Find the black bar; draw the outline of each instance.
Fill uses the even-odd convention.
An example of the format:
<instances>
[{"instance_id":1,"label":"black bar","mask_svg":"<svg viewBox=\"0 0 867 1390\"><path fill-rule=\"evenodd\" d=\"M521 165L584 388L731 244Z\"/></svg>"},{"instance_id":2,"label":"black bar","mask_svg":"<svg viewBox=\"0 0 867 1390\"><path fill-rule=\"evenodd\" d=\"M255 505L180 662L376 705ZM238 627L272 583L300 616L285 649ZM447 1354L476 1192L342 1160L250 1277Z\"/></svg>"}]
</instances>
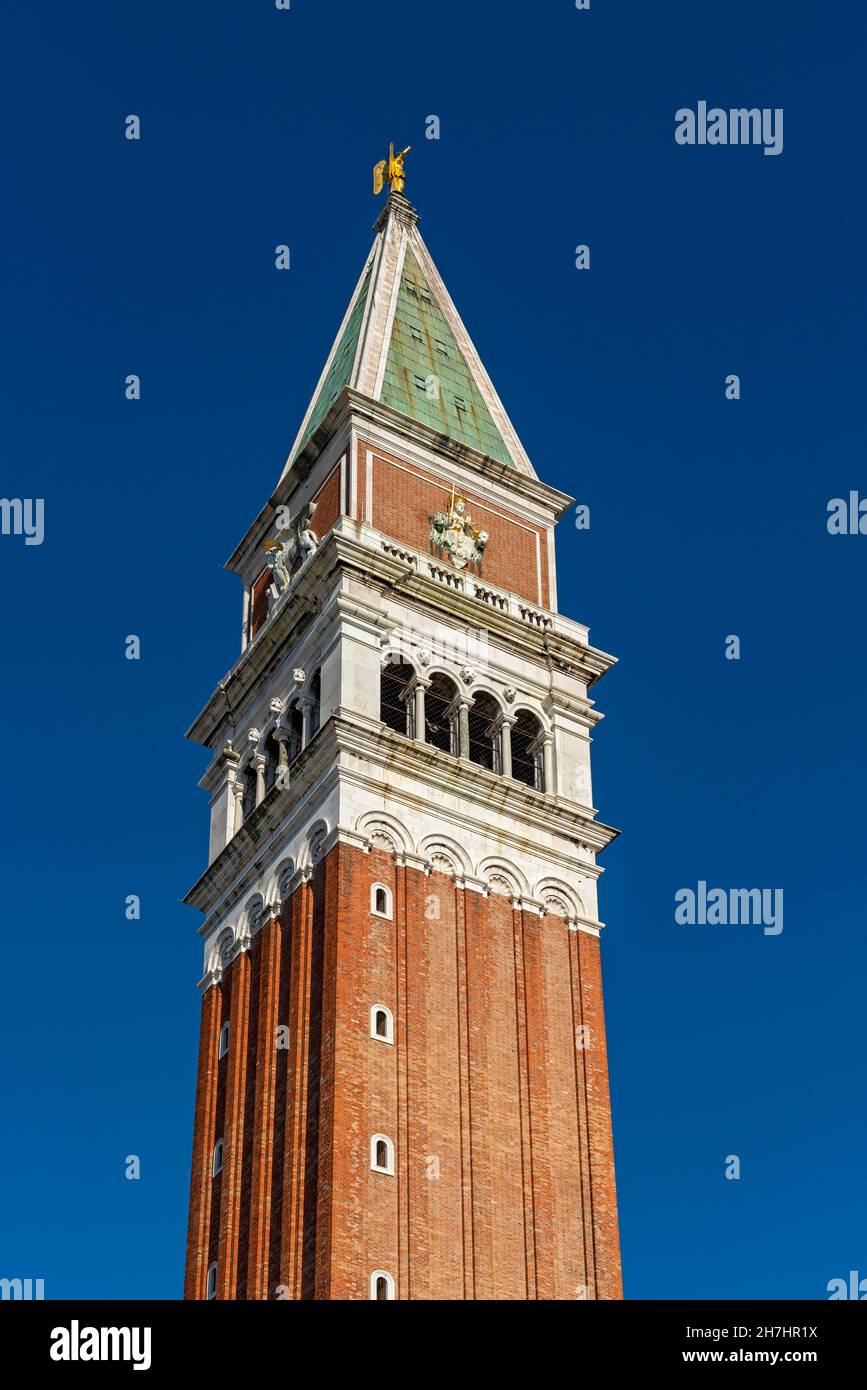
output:
<instances>
[{"instance_id":1,"label":"black bar","mask_svg":"<svg viewBox=\"0 0 867 1390\"><path fill-rule=\"evenodd\" d=\"M568 1358L563 1371L574 1381L593 1364L614 1372L636 1368L647 1375L680 1367L763 1365L771 1369L802 1364L824 1373L859 1366L865 1328L861 1313L846 1301L714 1302L623 1301L547 1305L476 1303L471 1311L447 1302L379 1311L346 1303L78 1301L6 1302L0 1311L4 1367L61 1376L133 1373L134 1358L141 1364L140 1375L186 1372L217 1377L213 1384L227 1385L226 1376L239 1371L247 1381L276 1373L293 1378L303 1347L309 1377L309 1357L319 1352L325 1369L334 1371L334 1352L344 1347L360 1369L384 1332L402 1328L431 1339L419 1343L426 1378L439 1362L452 1378L507 1352L511 1363L525 1357L536 1372L553 1369L554 1357ZM451 1338L442 1339L445 1316L468 1347L456 1360L457 1346ZM335 1320L328 1340L295 1342L300 1331L320 1337L325 1328L322 1317ZM96 1347L110 1358L116 1346L128 1359L89 1360L80 1355ZM349 1317L352 1343L335 1342L334 1333L345 1327ZM89 1329L125 1329L125 1334L95 1338ZM77 1348L79 1360L52 1359L51 1349L71 1355ZM405 1381L410 1366L398 1373Z\"/></svg>"}]
</instances>

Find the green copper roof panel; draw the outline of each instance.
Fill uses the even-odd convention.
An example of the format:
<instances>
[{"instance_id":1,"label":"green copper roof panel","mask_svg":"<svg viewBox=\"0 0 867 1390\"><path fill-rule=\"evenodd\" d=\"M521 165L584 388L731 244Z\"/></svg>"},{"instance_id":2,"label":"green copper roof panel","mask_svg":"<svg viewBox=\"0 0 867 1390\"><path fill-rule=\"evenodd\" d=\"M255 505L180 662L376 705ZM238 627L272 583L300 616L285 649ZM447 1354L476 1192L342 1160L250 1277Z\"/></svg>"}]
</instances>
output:
<instances>
[{"instance_id":1,"label":"green copper roof panel","mask_svg":"<svg viewBox=\"0 0 867 1390\"><path fill-rule=\"evenodd\" d=\"M452 332L434 297L415 255L407 250L380 399L383 403L444 434L508 465L515 465L480 393Z\"/></svg>"},{"instance_id":2,"label":"green copper roof panel","mask_svg":"<svg viewBox=\"0 0 867 1390\"><path fill-rule=\"evenodd\" d=\"M331 366L314 405L303 436L295 452L300 453L306 443L314 433L349 380L356 351L369 285L371 270L369 267L332 361Z\"/></svg>"}]
</instances>

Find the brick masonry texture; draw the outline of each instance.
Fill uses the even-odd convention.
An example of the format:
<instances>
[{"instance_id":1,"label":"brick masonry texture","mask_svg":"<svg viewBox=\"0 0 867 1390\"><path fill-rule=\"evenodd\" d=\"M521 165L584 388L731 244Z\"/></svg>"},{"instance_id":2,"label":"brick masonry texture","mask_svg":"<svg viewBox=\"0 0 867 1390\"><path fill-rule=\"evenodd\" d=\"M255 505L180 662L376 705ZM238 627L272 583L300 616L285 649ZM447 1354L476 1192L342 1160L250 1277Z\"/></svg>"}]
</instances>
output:
<instances>
[{"instance_id":1,"label":"brick masonry texture","mask_svg":"<svg viewBox=\"0 0 867 1390\"><path fill-rule=\"evenodd\" d=\"M500 507L490 510L468 489L463 492L474 526L489 533L490 538L483 556L483 578L536 604L547 607L549 600L547 533ZM372 513L370 524L387 535L423 551L429 551L430 516L449 507L450 489L442 480L377 449L373 450ZM359 440L356 456L359 519L365 519L367 445ZM537 566L537 536L539 561Z\"/></svg>"},{"instance_id":2,"label":"brick masonry texture","mask_svg":"<svg viewBox=\"0 0 867 1390\"><path fill-rule=\"evenodd\" d=\"M340 468L339 463L331 472L315 496L316 509L312 525L314 530L319 537L324 536L336 522L341 511L341 495Z\"/></svg>"},{"instance_id":3,"label":"brick masonry texture","mask_svg":"<svg viewBox=\"0 0 867 1390\"><path fill-rule=\"evenodd\" d=\"M463 492L475 525L491 536L483 557L483 579L544 608L549 604L548 539L547 532L500 507L490 510L470 491ZM378 450L373 452L371 525L390 537L424 551L429 551L429 517L447 507L451 491L437 477ZM313 528L321 540L333 526L341 513L341 480L339 464L331 472L315 495L316 506ZM265 567L251 587L250 634L254 637L268 615L267 591L271 573ZM366 457L369 446L359 441L355 460L357 495L356 521L366 519Z\"/></svg>"},{"instance_id":4,"label":"brick masonry texture","mask_svg":"<svg viewBox=\"0 0 867 1390\"><path fill-rule=\"evenodd\" d=\"M392 1274L400 1300L561 1300L622 1298L598 937L569 931L563 918L521 912L507 897L457 889L450 875L398 866L392 853L337 844L283 906L282 918L268 923L203 996L185 1298L205 1298L208 1265L218 1262L218 1298L368 1300L370 1273L378 1268ZM370 1170L370 1139L382 1133L395 1143L395 1176ZM371 1038L370 1009L379 1003L394 1016L394 1044ZM394 917L385 919L370 912L371 885L383 882L393 893ZM221 1136L225 1145L223 1172L211 1178L213 1146ZM220 1027L230 1020L230 1052L217 1060ZM288 1027L288 1049L276 1046L280 1026ZM589 1046L576 1046L581 1028L589 1029Z\"/></svg>"}]
</instances>

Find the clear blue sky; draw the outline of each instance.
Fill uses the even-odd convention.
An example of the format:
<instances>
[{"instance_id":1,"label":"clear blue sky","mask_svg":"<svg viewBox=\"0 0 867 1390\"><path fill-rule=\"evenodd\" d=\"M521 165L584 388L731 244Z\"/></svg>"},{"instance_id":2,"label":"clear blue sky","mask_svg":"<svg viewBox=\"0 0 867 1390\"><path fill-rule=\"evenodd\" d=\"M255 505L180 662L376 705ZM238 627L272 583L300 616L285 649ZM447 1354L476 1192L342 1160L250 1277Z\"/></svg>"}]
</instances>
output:
<instances>
[{"instance_id":1,"label":"clear blue sky","mask_svg":"<svg viewBox=\"0 0 867 1390\"><path fill-rule=\"evenodd\" d=\"M50 3L19 7L7 21L0 87L4 129L2 495L45 498L45 544L1 537L4 755L0 1275L45 1278L48 1297L177 1297L181 1292L198 1023L199 915L179 901L206 864L208 797L195 787L207 755L181 735L239 651L241 588L220 567L273 488L371 241L370 169L392 140L412 146L407 191L422 213L422 231L541 477L591 505L590 532L562 523L558 543L561 607L622 661L595 691L606 717L594 744L595 799L602 818L625 831L604 858L601 906L625 1288L629 1297L824 1297L827 1280L867 1266L864 1093L864 584L867 537L829 537L827 499L867 487L865 459L863 14L855 5L736 0L724 6L638 3L440 4L295 0L287 14L258 3ZM784 153L676 145L674 111L697 103L784 108ZM676 925L674 893L698 883L785 890L784 931ZM142 375L142 401L124 400L126 374ZM274 246L291 245L292 271L274 270ZM591 271L574 270L575 244L590 243ZM727 373L742 377L741 401L723 399ZM125 921L124 898L141 895L142 921ZM141 142L123 138L128 113L142 117ZM124 1179L125 1155L141 1156L142 1180ZM123 658L128 633L141 635L142 660ZM740 1155L742 1180L724 1179L725 1155ZM723 657L730 633L741 636L741 661ZM427 115L440 115L441 140L425 140Z\"/></svg>"}]
</instances>

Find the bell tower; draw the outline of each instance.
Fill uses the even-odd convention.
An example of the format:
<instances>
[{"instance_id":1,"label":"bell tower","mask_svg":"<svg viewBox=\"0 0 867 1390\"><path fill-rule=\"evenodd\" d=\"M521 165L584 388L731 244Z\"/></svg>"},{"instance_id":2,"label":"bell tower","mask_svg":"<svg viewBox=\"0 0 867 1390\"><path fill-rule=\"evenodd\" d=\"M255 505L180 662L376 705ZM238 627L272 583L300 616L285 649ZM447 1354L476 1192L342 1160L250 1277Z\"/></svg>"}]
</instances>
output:
<instances>
[{"instance_id":1,"label":"bell tower","mask_svg":"<svg viewBox=\"0 0 867 1390\"><path fill-rule=\"evenodd\" d=\"M620 1299L621 1288L597 905L598 857L617 833L597 819L591 792L590 740L598 715L590 691L614 659L590 645L587 627L558 612L553 527L573 500L538 479L420 235L418 215L403 193L403 152L377 168L390 187L371 249L277 487L228 563L244 586L243 650L188 732L213 755L201 784L211 798L209 865L185 899L203 913L204 968L185 1294L188 1299Z\"/></svg>"}]
</instances>

